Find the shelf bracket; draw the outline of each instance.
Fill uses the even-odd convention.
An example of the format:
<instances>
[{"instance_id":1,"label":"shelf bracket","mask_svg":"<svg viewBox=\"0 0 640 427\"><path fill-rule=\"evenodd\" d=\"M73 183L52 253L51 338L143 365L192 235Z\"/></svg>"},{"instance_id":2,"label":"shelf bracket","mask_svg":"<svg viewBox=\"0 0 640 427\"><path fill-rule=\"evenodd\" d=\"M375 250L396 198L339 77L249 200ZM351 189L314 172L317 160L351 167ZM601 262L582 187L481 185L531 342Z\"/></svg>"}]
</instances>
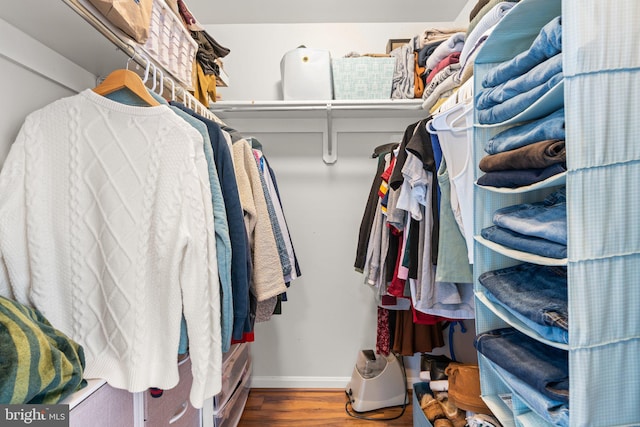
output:
<instances>
[{"instance_id":1,"label":"shelf bracket","mask_svg":"<svg viewBox=\"0 0 640 427\"><path fill-rule=\"evenodd\" d=\"M326 103L326 130L323 134L323 161L327 164L332 164L336 163L337 159L337 131L334 135L332 121L333 116L331 103Z\"/></svg>"}]
</instances>

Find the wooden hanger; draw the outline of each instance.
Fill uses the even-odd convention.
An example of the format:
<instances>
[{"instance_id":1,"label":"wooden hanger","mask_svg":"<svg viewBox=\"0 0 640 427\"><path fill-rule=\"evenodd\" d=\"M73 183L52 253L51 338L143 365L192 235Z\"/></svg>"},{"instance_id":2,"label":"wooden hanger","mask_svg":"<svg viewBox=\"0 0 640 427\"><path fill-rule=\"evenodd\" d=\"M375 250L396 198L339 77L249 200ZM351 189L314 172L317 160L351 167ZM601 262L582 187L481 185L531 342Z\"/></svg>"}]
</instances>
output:
<instances>
[{"instance_id":1,"label":"wooden hanger","mask_svg":"<svg viewBox=\"0 0 640 427\"><path fill-rule=\"evenodd\" d=\"M126 69L119 69L112 72L97 86L92 90L97 93L104 96L111 93L125 88L129 90L150 106L157 106L161 104L151 96L140 77L133 71Z\"/></svg>"}]
</instances>

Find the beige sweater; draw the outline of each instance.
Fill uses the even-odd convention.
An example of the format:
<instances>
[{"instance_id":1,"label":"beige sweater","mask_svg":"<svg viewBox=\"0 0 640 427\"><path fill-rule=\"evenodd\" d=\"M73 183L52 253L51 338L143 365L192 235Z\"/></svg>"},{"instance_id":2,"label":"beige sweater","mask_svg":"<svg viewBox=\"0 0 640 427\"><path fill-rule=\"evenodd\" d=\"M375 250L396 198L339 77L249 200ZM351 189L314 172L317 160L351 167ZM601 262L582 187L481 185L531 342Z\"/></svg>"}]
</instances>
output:
<instances>
[{"instance_id":1,"label":"beige sweater","mask_svg":"<svg viewBox=\"0 0 640 427\"><path fill-rule=\"evenodd\" d=\"M259 302L276 296L286 291L286 287L274 235L260 178L260 173L250 145L245 139L233 143L233 158L237 183L251 250L253 263L251 287L254 294Z\"/></svg>"}]
</instances>

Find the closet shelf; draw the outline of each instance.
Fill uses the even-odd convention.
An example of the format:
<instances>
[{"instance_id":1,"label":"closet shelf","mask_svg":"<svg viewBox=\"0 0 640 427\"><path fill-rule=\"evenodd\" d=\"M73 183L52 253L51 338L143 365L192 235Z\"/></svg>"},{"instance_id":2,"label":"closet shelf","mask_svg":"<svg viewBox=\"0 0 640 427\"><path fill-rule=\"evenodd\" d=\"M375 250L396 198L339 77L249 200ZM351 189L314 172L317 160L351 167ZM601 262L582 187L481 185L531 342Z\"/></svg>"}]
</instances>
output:
<instances>
[{"instance_id":1,"label":"closet shelf","mask_svg":"<svg viewBox=\"0 0 640 427\"><path fill-rule=\"evenodd\" d=\"M522 414L515 416L519 424L523 427L540 427L549 426L549 424L533 411L529 411Z\"/></svg>"},{"instance_id":2,"label":"closet shelf","mask_svg":"<svg viewBox=\"0 0 640 427\"><path fill-rule=\"evenodd\" d=\"M508 407L504 401L497 395L483 395L482 398L487 406L498 419L503 427L517 427L513 420L512 409Z\"/></svg>"},{"instance_id":3,"label":"closet shelf","mask_svg":"<svg viewBox=\"0 0 640 427\"><path fill-rule=\"evenodd\" d=\"M518 53L527 50L542 27L561 13L558 0L530 0L520 3L507 15L509 19L502 19L495 27L490 36L479 51L474 64L494 64L507 61L514 57L514 53Z\"/></svg>"},{"instance_id":4,"label":"closet shelf","mask_svg":"<svg viewBox=\"0 0 640 427\"><path fill-rule=\"evenodd\" d=\"M510 313L503 307L489 300L482 290L477 290L475 293L477 299L481 301L485 306L489 308L492 312L511 326L526 335L550 346L565 350L569 350L569 345L567 344L557 342L544 338L535 331L530 328Z\"/></svg>"},{"instance_id":5,"label":"closet shelf","mask_svg":"<svg viewBox=\"0 0 640 427\"><path fill-rule=\"evenodd\" d=\"M490 124L484 124L476 123L475 127L493 128L503 126L521 124L525 122L542 118L556 111L564 106L564 80L563 80L538 99L525 110L510 119L498 123Z\"/></svg>"},{"instance_id":6,"label":"closet shelf","mask_svg":"<svg viewBox=\"0 0 640 427\"><path fill-rule=\"evenodd\" d=\"M558 259L554 258L545 257L512 249L486 239L479 235L474 236L474 238L480 244L496 252L516 260L542 265L551 266L567 266L567 258Z\"/></svg>"},{"instance_id":7,"label":"closet shelf","mask_svg":"<svg viewBox=\"0 0 640 427\"><path fill-rule=\"evenodd\" d=\"M530 185L516 188L503 188L479 185L475 183L476 187L488 191L496 193L513 194L519 194L541 189L564 185L566 184L566 172L562 172L547 179Z\"/></svg>"},{"instance_id":8,"label":"closet shelf","mask_svg":"<svg viewBox=\"0 0 640 427\"><path fill-rule=\"evenodd\" d=\"M525 427L551 427L552 425L536 413L529 409L522 396L512 390L511 386L507 382L494 366L494 362L490 360L482 354L478 354L478 359L481 366L490 370L502 384L502 388L507 388L510 392L505 394L510 394L512 399L512 409L497 395L483 396L483 399L498 418L503 426L510 425L516 418L518 423L513 425Z\"/></svg>"},{"instance_id":9,"label":"closet shelf","mask_svg":"<svg viewBox=\"0 0 640 427\"><path fill-rule=\"evenodd\" d=\"M231 118L253 120L267 120L285 123L288 132L302 131L312 129L307 125L294 126L292 118L301 122L305 119L316 119L322 125L323 149L323 161L327 164L334 164L337 160L337 133L350 131L337 130L339 125L334 127L334 119L362 119L362 124L358 127L359 131L368 130L374 132L391 132L388 118L396 121L392 124L395 132L397 128L397 119L404 119L419 120L428 116L429 112L421 108L422 101L413 99L407 100L398 100L326 100L284 101L280 100L262 101L251 100L245 101L220 101L210 104L209 109L223 120Z\"/></svg>"}]
</instances>

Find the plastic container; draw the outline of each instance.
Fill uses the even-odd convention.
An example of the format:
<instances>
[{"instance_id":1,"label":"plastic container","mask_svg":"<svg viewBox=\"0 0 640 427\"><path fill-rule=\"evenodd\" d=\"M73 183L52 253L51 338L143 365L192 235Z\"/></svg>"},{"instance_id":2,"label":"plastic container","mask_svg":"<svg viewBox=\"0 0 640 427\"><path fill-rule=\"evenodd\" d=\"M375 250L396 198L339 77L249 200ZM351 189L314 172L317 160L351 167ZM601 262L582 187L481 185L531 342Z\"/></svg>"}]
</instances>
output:
<instances>
[{"instance_id":1,"label":"plastic container","mask_svg":"<svg viewBox=\"0 0 640 427\"><path fill-rule=\"evenodd\" d=\"M250 374L250 369L245 372L240 383L233 393L231 397L225 405L219 410L214 413L214 427L236 427L242 415L250 390L249 382Z\"/></svg>"},{"instance_id":2,"label":"plastic container","mask_svg":"<svg viewBox=\"0 0 640 427\"><path fill-rule=\"evenodd\" d=\"M249 347L247 344L242 344L232 348L227 354L228 356L223 360L222 371L222 390L213 398L214 404L214 408L221 408L225 406L234 391L242 379L246 371L251 369L251 365Z\"/></svg>"},{"instance_id":3,"label":"plastic container","mask_svg":"<svg viewBox=\"0 0 640 427\"><path fill-rule=\"evenodd\" d=\"M369 379L373 378L377 376L383 371L387 364L387 359L384 357L375 357L375 356L372 350L368 350L372 353L368 355L366 350L360 352L357 359L356 364L357 369L361 376L365 379Z\"/></svg>"},{"instance_id":4,"label":"plastic container","mask_svg":"<svg viewBox=\"0 0 640 427\"><path fill-rule=\"evenodd\" d=\"M282 57L280 65L283 96L284 100L331 100L333 96L332 91L331 58L328 50L305 48L301 47L288 52Z\"/></svg>"}]
</instances>

